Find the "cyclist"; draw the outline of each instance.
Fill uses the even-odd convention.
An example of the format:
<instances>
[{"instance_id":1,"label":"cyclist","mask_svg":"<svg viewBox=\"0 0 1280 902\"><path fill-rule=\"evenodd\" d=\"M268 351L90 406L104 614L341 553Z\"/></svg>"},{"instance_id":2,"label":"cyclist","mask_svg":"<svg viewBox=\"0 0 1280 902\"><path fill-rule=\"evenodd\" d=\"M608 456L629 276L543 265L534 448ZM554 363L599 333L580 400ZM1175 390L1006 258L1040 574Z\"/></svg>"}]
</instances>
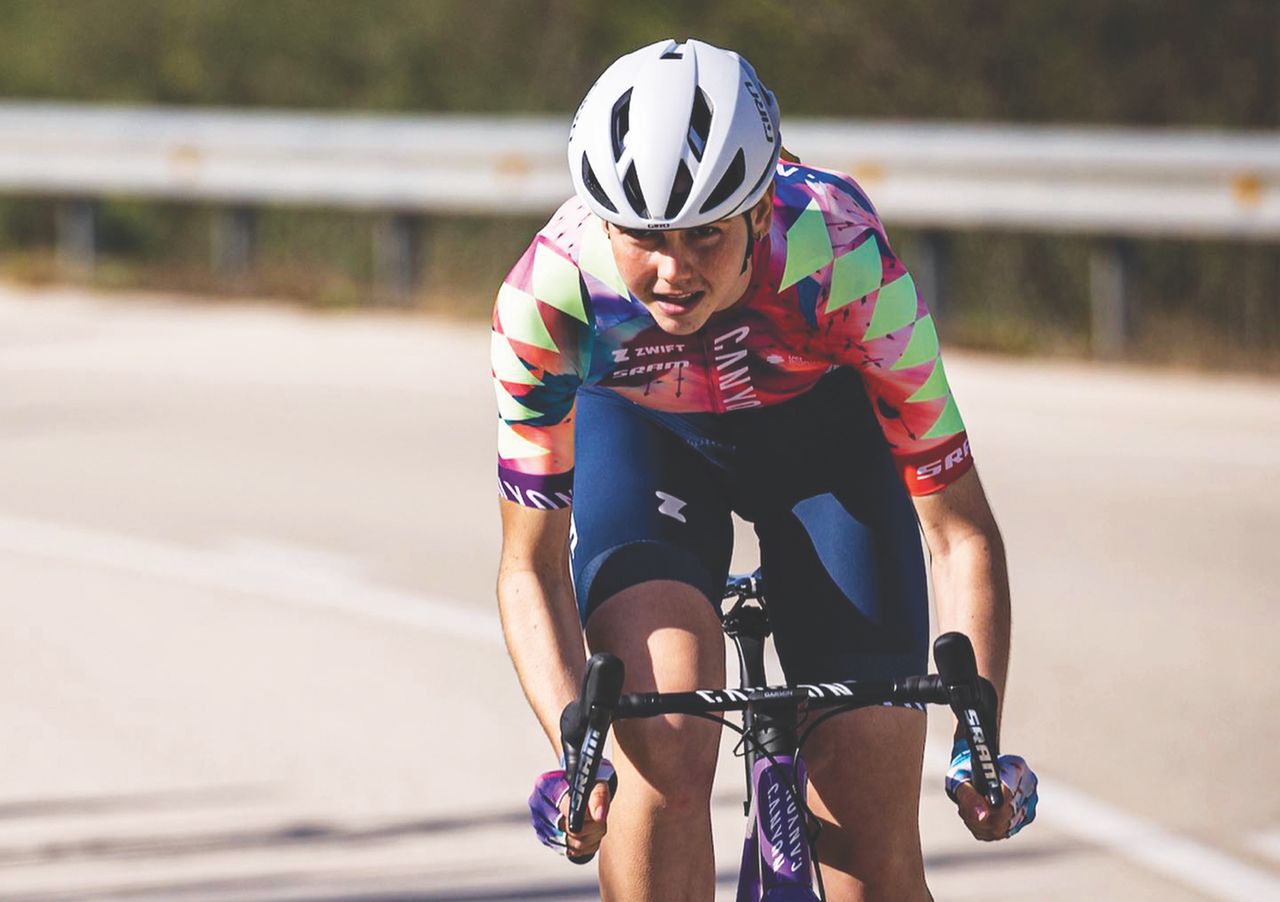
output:
<instances>
[{"instance_id":1,"label":"cyclist","mask_svg":"<svg viewBox=\"0 0 1280 902\"><path fill-rule=\"evenodd\" d=\"M567 152L576 192L540 231L499 289L493 321L492 362L500 418L498 446L503 545L497 593L507 645L528 700L557 751L559 712L578 692L587 645L623 658L629 691L674 691L724 684L723 639L715 610L731 556L731 511L754 524L779 655L789 682L891 677L926 672L928 613L921 529L930 551L939 625L971 636L981 671L1003 696L1009 643L1009 601L1003 549L942 364L934 324L864 192L848 176L782 156L777 103L740 55L690 39L659 42L619 58L594 84L573 119ZM616 770L603 770L581 835L563 836L563 770L540 776L529 803L541 838L581 856L601 846L600 886L606 899L710 899L714 891L709 802L720 729L695 718L673 717L616 724ZM824 822L820 855L830 899L928 899L917 823L926 716L918 710L885 707L848 712L821 726L806 746L814 811ZM1035 779L1020 758L1001 758L1008 801L991 812L967 780L967 753L954 760L947 786L968 828L981 840L1005 838L1034 816Z\"/></svg>"}]
</instances>

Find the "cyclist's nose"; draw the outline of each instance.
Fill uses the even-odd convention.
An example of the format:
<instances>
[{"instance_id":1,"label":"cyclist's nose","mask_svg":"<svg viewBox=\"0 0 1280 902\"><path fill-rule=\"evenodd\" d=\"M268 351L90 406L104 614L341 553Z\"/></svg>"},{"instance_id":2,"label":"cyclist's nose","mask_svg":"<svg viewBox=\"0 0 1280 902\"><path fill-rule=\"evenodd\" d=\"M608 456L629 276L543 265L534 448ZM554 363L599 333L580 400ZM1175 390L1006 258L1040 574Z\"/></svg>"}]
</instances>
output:
<instances>
[{"instance_id":1,"label":"cyclist's nose","mask_svg":"<svg viewBox=\"0 0 1280 902\"><path fill-rule=\"evenodd\" d=\"M659 281L667 286L678 290L684 282L688 281L692 271L688 262L678 250L663 250L656 254L657 274Z\"/></svg>"}]
</instances>

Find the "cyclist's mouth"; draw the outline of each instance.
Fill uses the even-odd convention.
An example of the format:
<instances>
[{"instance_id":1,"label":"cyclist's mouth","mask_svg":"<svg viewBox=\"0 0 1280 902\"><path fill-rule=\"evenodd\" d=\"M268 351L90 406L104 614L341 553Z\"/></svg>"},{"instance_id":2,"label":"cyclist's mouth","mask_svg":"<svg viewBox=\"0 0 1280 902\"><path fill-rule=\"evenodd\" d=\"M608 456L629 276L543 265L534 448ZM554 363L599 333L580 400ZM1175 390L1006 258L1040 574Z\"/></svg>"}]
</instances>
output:
<instances>
[{"instance_id":1,"label":"cyclist's mouth","mask_svg":"<svg viewBox=\"0 0 1280 902\"><path fill-rule=\"evenodd\" d=\"M691 292L679 293L653 294L654 303L660 311L668 315L676 316L685 313L696 305L705 295L705 291L693 291Z\"/></svg>"}]
</instances>

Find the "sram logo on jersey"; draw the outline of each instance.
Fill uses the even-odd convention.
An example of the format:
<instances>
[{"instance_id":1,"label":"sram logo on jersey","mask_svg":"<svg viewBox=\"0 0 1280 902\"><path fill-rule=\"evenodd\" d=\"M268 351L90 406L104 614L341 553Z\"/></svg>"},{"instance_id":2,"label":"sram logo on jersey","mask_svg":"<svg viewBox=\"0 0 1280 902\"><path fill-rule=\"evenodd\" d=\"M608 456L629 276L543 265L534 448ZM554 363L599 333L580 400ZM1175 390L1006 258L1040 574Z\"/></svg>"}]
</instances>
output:
<instances>
[{"instance_id":1,"label":"sram logo on jersey","mask_svg":"<svg viewBox=\"0 0 1280 902\"><path fill-rule=\"evenodd\" d=\"M675 360L661 361L619 369L610 374L609 378L616 380L621 378L659 372L674 369L680 369L689 366L689 360Z\"/></svg>"},{"instance_id":2,"label":"sram logo on jersey","mask_svg":"<svg viewBox=\"0 0 1280 902\"><path fill-rule=\"evenodd\" d=\"M971 455L969 441L966 439L961 446L954 449L943 457L918 466L916 470L916 477L920 479L926 479L938 476L944 472L962 464Z\"/></svg>"}]
</instances>

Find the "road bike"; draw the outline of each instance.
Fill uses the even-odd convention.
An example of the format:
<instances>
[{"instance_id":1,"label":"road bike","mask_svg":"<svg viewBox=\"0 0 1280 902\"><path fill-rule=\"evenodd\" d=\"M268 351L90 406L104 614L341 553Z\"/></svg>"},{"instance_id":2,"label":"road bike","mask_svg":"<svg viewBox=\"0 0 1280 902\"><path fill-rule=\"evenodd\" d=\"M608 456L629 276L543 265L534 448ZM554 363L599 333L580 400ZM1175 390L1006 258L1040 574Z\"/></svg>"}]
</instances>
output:
<instances>
[{"instance_id":1,"label":"road bike","mask_svg":"<svg viewBox=\"0 0 1280 902\"><path fill-rule=\"evenodd\" d=\"M806 804L807 780L801 749L817 725L842 711L885 704L949 706L959 721L972 756L975 787L995 809L1004 802L997 770L998 751L995 727L995 692L990 683L978 675L972 644L963 633L941 634L933 645L937 673L884 681L857 680L778 686L766 686L764 648L770 629L762 580L758 574L729 578L719 609L723 632L734 641L740 668L740 688L698 689L690 692L621 694L624 675L622 662L610 654L596 654L588 661L581 697L565 706L560 723L571 799L567 821L570 833L582 830L590 787L594 784L609 729L613 721L676 714L699 716L719 723L741 734L746 776L745 814L750 819L740 867L737 902L825 902L825 893L817 866L818 824ZM743 713L741 727L719 716L730 711Z\"/></svg>"}]
</instances>

